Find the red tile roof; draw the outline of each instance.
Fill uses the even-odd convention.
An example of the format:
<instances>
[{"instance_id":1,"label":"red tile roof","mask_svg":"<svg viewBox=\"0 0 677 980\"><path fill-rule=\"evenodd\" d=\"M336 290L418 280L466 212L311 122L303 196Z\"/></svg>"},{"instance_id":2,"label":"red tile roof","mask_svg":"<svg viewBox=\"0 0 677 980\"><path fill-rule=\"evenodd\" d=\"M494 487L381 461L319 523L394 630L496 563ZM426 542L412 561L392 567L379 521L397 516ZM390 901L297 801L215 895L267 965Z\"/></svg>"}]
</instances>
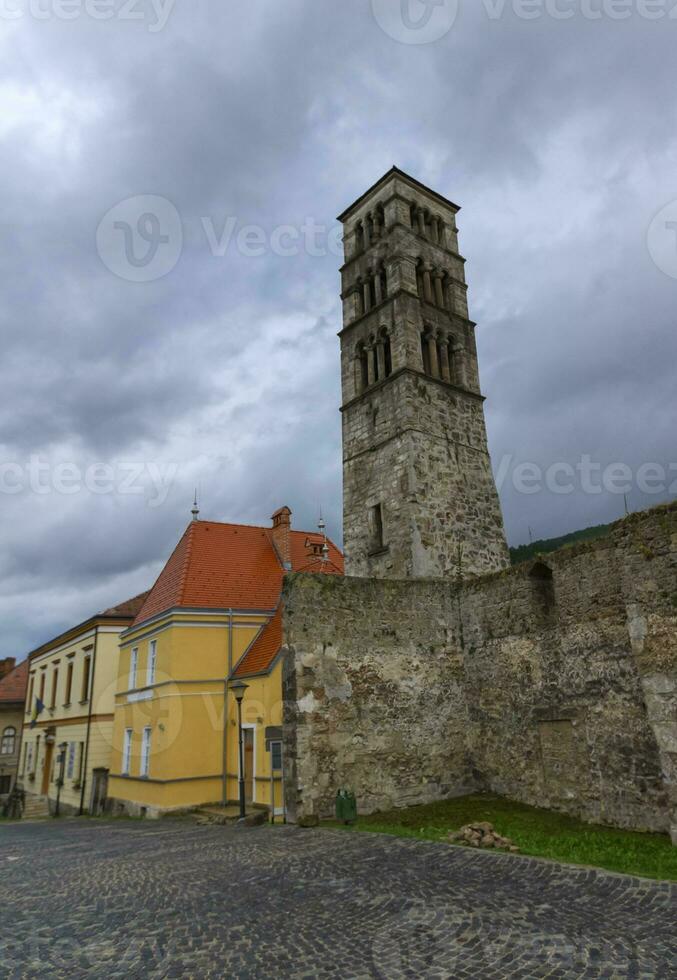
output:
<instances>
[{"instance_id":1,"label":"red tile roof","mask_svg":"<svg viewBox=\"0 0 677 980\"><path fill-rule=\"evenodd\" d=\"M148 591L125 601L104 611L101 615L115 617L134 618L140 611L149 593Z\"/></svg>"},{"instance_id":2,"label":"red tile roof","mask_svg":"<svg viewBox=\"0 0 677 980\"><path fill-rule=\"evenodd\" d=\"M277 610L285 571L273 546L270 528L203 521L194 521L189 524L134 621L135 626L171 608L223 609L270 611ZM312 554L312 543L322 544L324 538L320 534L291 530L290 535L292 570L343 574L343 556L337 547L328 540L329 560L326 565Z\"/></svg>"},{"instance_id":3,"label":"red tile roof","mask_svg":"<svg viewBox=\"0 0 677 980\"><path fill-rule=\"evenodd\" d=\"M282 608L280 604L275 614L268 623L260 632L252 645L241 659L234 672L234 676L244 676L266 672L272 664L280 650L282 643Z\"/></svg>"},{"instance_id":4,"label":"red tile roof","mask_svg":"<svg viewBox=\"0 0 677 980\"><path fill-rule=\"evenodd\" d=\"M23 703L25 700L28 672L28 662L26 659L0 681L0 703L13 703L11 702Z\"/></svg>"}]
</instances>

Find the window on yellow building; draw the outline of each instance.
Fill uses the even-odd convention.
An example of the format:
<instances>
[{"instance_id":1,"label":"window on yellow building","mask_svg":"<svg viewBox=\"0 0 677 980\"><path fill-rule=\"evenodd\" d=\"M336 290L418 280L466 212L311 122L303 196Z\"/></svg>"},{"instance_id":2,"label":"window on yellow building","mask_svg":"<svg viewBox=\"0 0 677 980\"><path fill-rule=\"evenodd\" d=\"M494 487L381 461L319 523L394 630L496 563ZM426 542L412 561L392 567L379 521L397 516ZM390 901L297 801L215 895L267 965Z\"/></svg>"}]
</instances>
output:
<instances>
[{"instance_id":1,"label":"window on yellow building","mask_svg":"<svg viewBox=\"0 0 677 980\"><path fill-rule=\"evenodd\" d=\"M81 696L81 704L87 701L89 697L90 676L91 670L91 656L89 655L84 657Z\"/></svg>"},{"instance_id":2,"label":"window on yellow building","mask_svg":"<svg viewBox=\"0 0 677 980\"><path fill-rule=\"evenodd\" d=\"M73 671L74 667L72 659L70 660L67 666L65 698L64 706L70 705L72 693Z\"/></svg>"},{"instance_id":3,"label":"window on yellow building","mask_svg":"<svg viewBox=\"0 0 677 980\"><path fill-rule=\"evenodd\" d=\"M141 776L146 777L149 775L151 742L151 727L145 727L143 731L142 742L140 773Z\"/></svg>"},{"instance_id":4,"label":"window on yellow building","mask_svg":"<svg viewBox=\"0 0 677 980\"><path fill-rule=\"evenodd\" d=\"M5 755L13 755L16 747L16 729L12 726L8 726L4 730L0 744L0 754Z\"/></svg>"},{"instance_id":5,"label":"window on yellow building","mask_svg":"<svg viewBox=\"0 0 677 980\"><path fill-rule=\"evenodd\" d=\"M68 747L67 756L66 775L68 779L72 779L74 774L75 765L76 747L77 743L73 742L70 742Z\"/></svg>"},{"instance_id":6,"label":"window on yellow building","mask_svg":"<svg viewBox=\"0 0 677 980\"><path fill-rule=\"evenodd\" d=\"M59 673L58 668L55 668L52 675L51 702L49 707L53 710L56 706L57 693L58 685L58 679Z\"/></svg>"},{"instance_id":7,"label":"window on yellow building","mask_svg":"<svg viewBox=\"0 0 677 980\"><path fill-rule=\"evenodd\" d=\"M138 648L132 648L130 655L130 663L128 681L128 689L133 691L136 687L136 685L138 662Z\"/></svg>"},{"instance_id":8,"label":"window on yellow building","mask_svg":"<svg viewBox=\"0 0 677 980\"><path fill-rule=\"evenodd\" d=\"M41 671L40 680L40 692L39 697L40 701L44 703L45 694L46 674L46 668Z\"/></svg>"},{"instance_id":9,"label":"window on yellow building","mask_svg":"<svg viewBox=\"0 0 677 980\"><path fill-rule=\"evenodd\" d=\"M33 698L35 677L34 674L30 674L30 679L27 702L26 705L26 713L29 714L32 712L33 704Z\"/></svg>"},{"instance_id":10,"label":"window on yellow building","mask_svg":"<svg viewBox=\"0 0 677 980\"><path fill-rule=\"evenodd\" d=\"M131 762L132 736L133 734L132 729L125 729L124 738L122 760L122 774L129 775Z\"/></svg>"},{"instance_id":11,"label":"window on yellow building","mask_svg":"<svg viewBox=\"0 0 677 980\"><path fill-rule=\"evenodd\" d=\"M151 640L149 644L147 670L146 685L149 686L155 683L157 651L157 641Z\"/></svg>"},{"instance_id":12,"label":"window on yellow building","mask_svg":"<svg viewBox=\"0 0 677 980\"><path fill-rule=\"evenodd\" d=\"M83 775L84 753L84 742L79 742L77 750L77 775L75 785L79 786L82 782Z\"/></svg>"}]
</instances>

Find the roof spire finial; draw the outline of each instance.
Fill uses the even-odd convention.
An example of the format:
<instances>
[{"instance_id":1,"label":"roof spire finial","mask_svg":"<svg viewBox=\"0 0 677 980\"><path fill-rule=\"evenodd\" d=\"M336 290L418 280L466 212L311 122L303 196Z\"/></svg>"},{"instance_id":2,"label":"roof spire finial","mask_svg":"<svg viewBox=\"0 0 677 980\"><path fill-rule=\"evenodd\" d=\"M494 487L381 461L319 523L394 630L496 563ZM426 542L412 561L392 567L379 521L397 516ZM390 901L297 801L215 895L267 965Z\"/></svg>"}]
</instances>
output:
<instances>
[{"instance_id":1,"label":"roof spire finial","mask_svg":"<svg viewBox=\"0 0 677 980\"><path fill-rule=\"evenodd\" d=\"M324 520L321 507L320 509L320 514L318 524L318 529L323 536L322 557L322 562L326 563L329 559L329 550L326 532L326 524Z\"/></svg>"},{"instance_id":2,"label":"roof spire finial","mask_svg":"<svg viewBox=\"0 0 677 980\"><path fill-rule=\"evenodd\" d=\"M192 511L191 510L192 516L192 521L198 521L200 512L198 507L197 496L197 489L195 489L194 501Z\"/></svg>"}]
</instances>

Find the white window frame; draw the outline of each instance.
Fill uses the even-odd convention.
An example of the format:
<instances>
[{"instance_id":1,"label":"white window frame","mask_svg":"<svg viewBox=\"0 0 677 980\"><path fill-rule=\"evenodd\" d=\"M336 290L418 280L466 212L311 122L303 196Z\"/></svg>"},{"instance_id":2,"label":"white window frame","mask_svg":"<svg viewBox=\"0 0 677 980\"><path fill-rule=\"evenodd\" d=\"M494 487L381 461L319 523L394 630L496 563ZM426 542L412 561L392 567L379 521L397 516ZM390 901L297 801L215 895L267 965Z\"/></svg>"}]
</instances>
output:
<instances>
[{"instance_id":1,"label":"white window frame","mask_svg":"<svg viewBox=\"0 0 677 980\"><path fill-rule=\"evenodd\" d=\"M122 775L130 775L133 730L130 728L126 729L125 728L124 737L122 759Z\"/></svg>"},{"instance_id":2,"label":"white window frame","mask_svg":"<svg viewBox=\"0 0 677 980\"><path fill-rule=\"evenodd\" d=\"M141 752L140 773L141 777L148 777L150 768L151 741L152 737L152 729L149 725L143 728Z\"/></svg>"},{"instance_id":3,"label":"white window frame","mask_svg":"<svg viewBox=\"0 0 677 980\"><path fill-rule=\"evenodd\" d=\"M17 728L13 725L8 725L2 732L0 740L0 755L8 756L12 756L16 753L17 739ZM11 749L9 748L10 740L11 738Z\"/></svg>"},{"instance_id":4,"label":"white window frame","mask_svg":"<svg viewBox=\"0 0 677 980\"><path fill-rule=\"evenodd\" d=\"M157 655L157 640L150 640L149 642L146 678L146 686L152 686L155 682L156 667Z\"/></svg>"},{"instance_id":5,"label":"white window frame","mask_svg":"<svg viewBox=\"0 0 677 980\"><path fill-rule=\"evenodd\" d=\"M130 657L130 662L128 678L128 690L133 690L136 688L136 684L138 667L138 647L131 648Z\"/></svg>"},{"instance_id":6,"label":"white window frame","mask_svg":"<svg viewBox=\"0 0 677 980\"><path fill-rule=\"evenodd\" d=\"M66 774L66 778L73 779L75 768L76 746L76 742L70 742L68 746L67 755Z\"/></svg>"}]
</instances>

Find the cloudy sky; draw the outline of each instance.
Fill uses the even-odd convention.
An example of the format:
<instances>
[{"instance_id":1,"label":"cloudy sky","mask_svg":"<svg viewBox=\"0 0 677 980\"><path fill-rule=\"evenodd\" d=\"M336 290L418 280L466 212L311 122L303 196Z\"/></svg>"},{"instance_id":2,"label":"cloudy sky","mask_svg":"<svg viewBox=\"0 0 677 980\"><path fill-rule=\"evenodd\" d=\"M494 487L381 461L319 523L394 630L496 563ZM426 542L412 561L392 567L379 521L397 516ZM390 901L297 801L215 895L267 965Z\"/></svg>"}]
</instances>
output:
<instances>
[{"instance_id":1,"label":"cloudy sky","mask_svg":"<svg viewBox=\"0 0 677 980\"><path fill-rule=\"evenodd\" d=\"M631 510L677 496L675 425L677 218L676 0L529 0L435 0L248 0L247 4L209 0L0 0L1 277L0 442L0 655L18 655L92 613L149 587L188 520L195 485L204 518L266 524L276 506L289 503L297 526L314 526L321 505L334 538L341 539L338 340L340 320L336 215L394 163L462 205L459 224L478 336L490 442L511 544L620 517L625 482Z\"/></svg>"}]
</instances>

